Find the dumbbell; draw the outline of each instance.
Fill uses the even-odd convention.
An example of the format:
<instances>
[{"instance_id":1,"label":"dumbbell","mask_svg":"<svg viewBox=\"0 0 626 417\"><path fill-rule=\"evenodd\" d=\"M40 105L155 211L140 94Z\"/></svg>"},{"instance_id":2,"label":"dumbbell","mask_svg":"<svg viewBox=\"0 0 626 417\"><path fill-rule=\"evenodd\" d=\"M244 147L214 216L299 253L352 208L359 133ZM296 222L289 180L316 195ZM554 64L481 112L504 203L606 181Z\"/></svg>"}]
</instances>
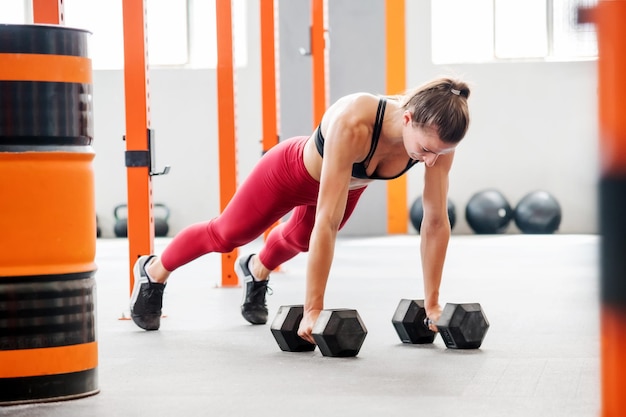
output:
<instances>
[{"instance_id":1,"label":"dumbbell","mask_svg":"<svg viewBox=\"0 0 626 417\"><path fill-rule=\"evenodd\" d=\"M435 323L447 348L456 349L476 349L480 347L489 327L489 322L479 303L469 303L459 304L447 303L444 308L439 320ZM436 334L428 329L429 320L426 316L423 300L412 300L402 299L399 304L393 317L392 322L399 336L403 343L422 344L433 343Z\"/></svg>"},{"instance_id":2,"label":"dumbbell","mask_svg":"<svg viewBox=\"0 0 626 417\"><path fill-rule=\"evenodd\" d=\"M436 333L430 330L424 323L427 318L423 300L416 300L402 299L399 304L393 316L392 321L398 335L403 343L418 344L426 344L433 343Z\"/></svg>"},{"instance_id":3,"label":"dumbbell","mask_svg":"<svg viewBox=\"0 0 626 417\"><path fill-rule=\"evenodd\" d=\"M296 334L303 316L303 305L292 305L290 306L280 306L276 316L273 321L270 327L271 331L281 350L291 352L298 352L313 351L317 346L301 338Z\"/></svg>"},{"instance_id":4,"label":"dumbbell","mask_svg":"<svg viewBox=\"0 0 626 417\"><path fill-rule=\"evenodd\" d=\"M361 318L356 310L348 309L328 309L322 310L312 329L312 335L323 356L336 357L352 357L358 354L367 334L367 330ZM297 332L303 316L303 305L289 305L280 307L277 314L270 327L271 331L281 350L291 352L313 351L316 345L309 343L298 336Z\"/></svg>"}]
</instances>

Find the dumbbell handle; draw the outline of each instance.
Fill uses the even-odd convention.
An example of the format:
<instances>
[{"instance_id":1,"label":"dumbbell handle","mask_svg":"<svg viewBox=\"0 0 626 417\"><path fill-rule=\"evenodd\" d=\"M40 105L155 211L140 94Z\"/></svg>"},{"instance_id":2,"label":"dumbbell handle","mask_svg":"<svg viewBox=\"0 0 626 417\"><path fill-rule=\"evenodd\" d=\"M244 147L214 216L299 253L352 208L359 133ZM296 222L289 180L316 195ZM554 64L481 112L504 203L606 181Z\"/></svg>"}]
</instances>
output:
<instances>
[{"instance_id":1,"label":"dumbbell handle","mask_svg":"<svg viewBox=\"0 0 626 417\"><path fill-rule=\"evenodd\" d=\"M430 325L434 323L429 317L426 317L423 322L426 327L429 328L430 328Z\"/></svg>"}]
</instances>

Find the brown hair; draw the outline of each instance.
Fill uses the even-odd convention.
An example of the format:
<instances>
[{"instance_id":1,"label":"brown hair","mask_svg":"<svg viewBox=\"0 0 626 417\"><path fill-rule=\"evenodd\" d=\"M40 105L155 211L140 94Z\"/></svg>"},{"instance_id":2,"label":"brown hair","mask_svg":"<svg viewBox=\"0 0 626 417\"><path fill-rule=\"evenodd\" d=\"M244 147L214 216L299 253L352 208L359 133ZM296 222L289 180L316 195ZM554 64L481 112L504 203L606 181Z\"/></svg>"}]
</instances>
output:
<instances>
[{"instance_id":1,"label":"brown hair","mask_svg":"<svg viewBox=\"0 0 626 417\"><path fill-rule=\"evenodd\" d=\"M443 142L452 144L460 142L465 135L469 126L469 110L467 100L470 94L469 87L465 82L443 77L429 82L406 94L402 107L412 113L412 121L414 125L434 128Z\"/></svg>"}]
</instances>

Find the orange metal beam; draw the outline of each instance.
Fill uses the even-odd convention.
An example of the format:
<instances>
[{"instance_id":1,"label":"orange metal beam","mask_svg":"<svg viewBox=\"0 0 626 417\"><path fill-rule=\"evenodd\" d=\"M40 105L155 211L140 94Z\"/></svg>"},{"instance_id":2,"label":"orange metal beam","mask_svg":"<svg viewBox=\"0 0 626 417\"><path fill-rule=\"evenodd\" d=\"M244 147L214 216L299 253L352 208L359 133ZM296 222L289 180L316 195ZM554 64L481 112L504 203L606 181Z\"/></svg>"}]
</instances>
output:
<instances>
[{"instance_id":1,"label":"orange metal beam","mask_svg":"<svg viewBox=\"0 0 626 417\"><path fill-rule=\"evenodd\" d=\"M617 417L625 415L626 407L626 400L624 397L624 387L626 383L626 354L623 347L626 346L626 314L623 308L615 308L607 305L603 305L601 311L601 373L602 395L602 417Z\"/></svg>"},{"instance_id":2,"label":"orange metal beam","mask_svg":"<svg viewBox=\"0 0 626 417\"><path fill-rule=\"evenodd\" d=\"M600 147L600 187L599 192L601 247L601 310L600 314L602 407L602 417L613 417L626 415L626 397L623 390L626 385L626 285L626 262L623 257L626 252L626 219L623 214L623 208L626 203L626 112L626 96L622 93L626 67L626 0L600 0L594 9L583 9L579 14L579 21L596 24L598 43L598 108Z\"/></svg>"},{"instance_id":3,"label":"orange metal beam","mask_svg":"<svg viewBox=\"0 0 626 417\"><path fill-rule=\"evenodd\" d=\"M386 14L385 18L386 32L386 89L388 95L401 94L406 88L406 65L405 42L405 0L386 0ZM387 183L387 233L405 234L408 230L407 176L402 176Z\"/></svg>"},{"instance_id":4,"label":"orange metal beam","mask_svg":"<svg viewBox=\"0 0 626 417\"><path fill-rule=\"evenodd\" d=\"M232 12L230 0L216 0L217 62L217 75L219 158L220 196L220 210L223 211L235 192L237 184L236 154L235 117L234 74L232 47ZM238 248L229 253L222 254L222 286L235 286L239 285L234 269L234 262L238 253Z\"/></svg>"},{"instance_id":5,"label":"orange metal beam","mask_svg":"<svg viewBox=\"0 0 626 417\"><path fill-rule=\"evenodd\" d=\"M262 101L262 120L263 128L262 149L264 153L277 144L279 140L277 124L277 93L276 70L276 56L275 51L276 47L275 30L275 5L274 0L260 0L260 38L261 60L261 79ZM269 232L280 222L277 222L265 232L264 236L266 239Z\"/></svg>"},{"instance_id":6,"label":"orange metal beam","mask_svg":"<svg viewBox=\"0 0 626 417\"><path fill-rule=\"evenodd\" d=\"M33 21L37 24L45 24L64 25L64 11L63 0L32 0L33 14Z\"/></svg>"},{"instance_id":7,"label":"orange metal beam","mask_svg":"<svg viewBox=\"0 0 626 417\"><path fill-rule=\"evenodd\" d=\"M126 150L149 152L148 135L150 124L148 81L147 39L146 26L146 7L145 0L123 0L124 56L125 103L126 115ZM134 284L132 269L137 258L142 255L154 253L154 231L152 213L152 183L149 171L150 166L128 166L127 171L128 218L129 259L130 293Z\"/></svg>"},{"instance_id":8,"label":"orange metal beam","mask_svg":"<svg viewBox=\"0 0 626 417\"><path fill-rule=\"evenodd\" d=\"M319 124L325 111L327 106L326 81L326 67L325 44L324 0L311 0L312 12L311 41L312 68L313 80L313 130Z\"/></svg>"},{"instance_id":9,"label":"orange metal beam","mask_svg":"<svg viewBox=\"0 0 626 417\"><path fill-rule=\"evenodd\" d=\"M262 144L263 152L267 152L272 147L278 143L277 122L277 93L276 72L274 6L274 0L260 0L260 38L261 60L261 78L262 100L263 126L263 137Z\"/></svg>"},{"instance_id":10,"label":"orange metal beam","mask_svg":"<svg viewBox=\"0 0 626 417\"><path fill-rule=\"evenodd\" d=\"M623 346L626 341L626 296L622 282L626 276L626 263L622 260L626 249L626 223L622 213L615 209L616 202L626 201L626 99L621 91L626 71L626 1L622 0L599 1L595 15L597 28L599 52L598 67L598 92L601 168L601 182L600 197L602 233L602 274L601 349L602 398L602 415L606 417L621 416L626 414L626 397L623 392L626 385L626 351Z\"/></svg>"},{"instance_id":11,"label":"orange metal beam","mask_svg":"<svg viewBox=\"0 0 626 417\"><path fill-rule=\"evenodd\" d=\"M626 95L621 92L626 72L626 27L622 19L626 19L626 0L604 0L599 2L595 15L598 31L599 61L598 72L599 104L599 121L602 150L601 154L602 160L601 168L603 173L620 174L626 174L626 110Z\"/></svg>"}]
</instances>

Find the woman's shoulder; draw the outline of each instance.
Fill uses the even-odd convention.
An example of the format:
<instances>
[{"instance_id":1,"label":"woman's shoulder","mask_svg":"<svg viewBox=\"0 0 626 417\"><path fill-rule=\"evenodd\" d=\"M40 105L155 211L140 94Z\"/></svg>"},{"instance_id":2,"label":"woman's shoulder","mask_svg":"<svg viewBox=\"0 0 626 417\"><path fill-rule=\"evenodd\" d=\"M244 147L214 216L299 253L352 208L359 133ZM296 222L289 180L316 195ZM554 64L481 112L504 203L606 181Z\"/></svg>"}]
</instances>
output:
<instances>
[{"instance_id":1,"label":"woman's shoulder","mask_svg":"<svg viewBox=\"0 0 626 417\"><path fill-rule=\"evenodd\" d=\"M336 107L348 110L356 114L370 115L371 113L376 114L380 101L385 101L387 106L401 106L398 96L382 95L375 94L364 92L359 92L343 96L334 103L333 107Z\"/></svg>"},{"instance_id":2,"label":"woman's shoulder","mask_svg":"<svg viewBox=\"0 0 626 417\"><path fill-rule=\"evenodd\" d=\"M365 105L373 103L376 103L385 96L382 96L367 92L357 92L349 94L340 97L335 103L349 103L357 105Z\"/></svg>"},{"instance_id":3,"label":"woman's shoulder","mask_svg":"<svg viewBox=\"0 0 626 417\"><path fill-rule=\"evenodd\" d=\"M355 121L364 120L368 120L375 115L381 96L365 92L357 92L342 97L337 100L333 104L328 110L332 117L338 117Z\"/></svg>"}]
</instances>

